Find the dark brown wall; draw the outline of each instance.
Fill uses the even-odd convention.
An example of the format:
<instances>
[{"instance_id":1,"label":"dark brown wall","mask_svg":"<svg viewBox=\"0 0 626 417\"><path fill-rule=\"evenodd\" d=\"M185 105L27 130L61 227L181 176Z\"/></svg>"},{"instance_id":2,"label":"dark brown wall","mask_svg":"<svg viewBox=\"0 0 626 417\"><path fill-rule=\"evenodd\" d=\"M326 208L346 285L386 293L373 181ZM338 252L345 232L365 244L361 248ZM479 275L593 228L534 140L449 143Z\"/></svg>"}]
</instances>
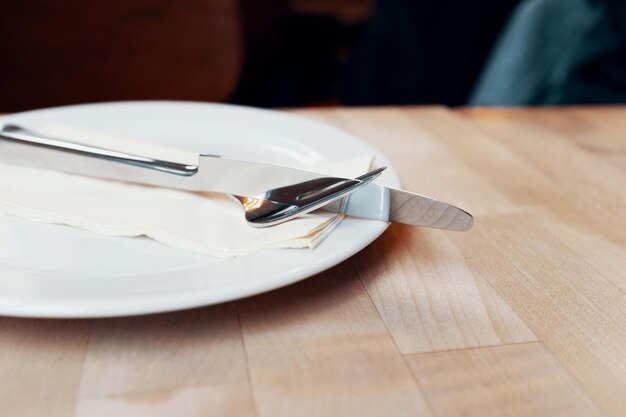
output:
<instances>
[{"instance_id":1,"label":"dark brown wall","mask_svg":"<svg viewBox=\"0 0 626 417\"><path fill-rule=\"evenodd\" d=\"M232 93L240 71L242 52L237 0L0 0L0 113L71 103L133 99L175 99L217 101L224 100Z\"/></svg>"}]
</instances>

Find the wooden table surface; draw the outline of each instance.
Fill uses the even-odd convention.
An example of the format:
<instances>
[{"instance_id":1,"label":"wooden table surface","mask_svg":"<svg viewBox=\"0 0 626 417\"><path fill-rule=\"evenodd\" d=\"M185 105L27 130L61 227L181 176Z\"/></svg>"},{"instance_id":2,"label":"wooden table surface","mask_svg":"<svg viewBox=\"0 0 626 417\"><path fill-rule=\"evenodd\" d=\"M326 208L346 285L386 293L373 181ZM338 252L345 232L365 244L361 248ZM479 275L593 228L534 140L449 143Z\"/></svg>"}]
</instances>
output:
<instances>
[{"instance_id":1,"label":"wooden table surface","mask_svg":"<svg viewBox=\"0 0 626 417\"><path fill-rule=\"evenodd\" d=\"M0 318L0 416L289 416L626 416L626 108L523 109L519 110L477 109L455 111L436 108L335 109L305 110L297 113L344 128L385 152L397 169L406 188L454 202L475 214L475 228L466 234L395 225L365 250L328 271L283 289L235 302L171 314L99 320L41 320Z\"/></svg>"}]
</instances>

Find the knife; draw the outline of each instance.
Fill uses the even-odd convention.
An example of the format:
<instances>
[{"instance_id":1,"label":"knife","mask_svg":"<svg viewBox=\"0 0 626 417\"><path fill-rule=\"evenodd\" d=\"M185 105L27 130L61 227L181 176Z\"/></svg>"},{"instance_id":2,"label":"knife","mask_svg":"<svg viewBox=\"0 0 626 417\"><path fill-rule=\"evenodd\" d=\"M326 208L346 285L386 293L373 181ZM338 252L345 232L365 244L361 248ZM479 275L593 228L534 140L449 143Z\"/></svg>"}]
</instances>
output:
<instances>
[{"instance_id":1,"label":"knife","mask_svg":"<svg viewBox=\"0 0 626 417\"><path fill-rule=\"evenodd\" d=\"M79 175L193 191L211 191L243 196L265 196L270 190L273 202L285 203L280 195L286 196L295 186L328 177L323 174L277 165L210 154L198 154L198 165L184 164L139 156L43 136L18 126L10 124L0 124L0 162L53 170ZM354 187L348 204L335 201L325 206L326 210L364 218L460 231L469 230L473 223L472 215L458 208L428 197L376 184L370 183ZM277 223L269 214L256 220L258 226ZM351 179L339 179L347 181L356 181Z\"/></svg>"},{"instance_id":2,"label":"knife","mask_svg":"<svg viewBox=\"0 0 626 417\"><path fill-rule=\"evenodd\" d=\"M344 214L355 217L419 226L456 231L469 231L473 225L473 218L471 214L455 206L426 196L373 183L369 183L356 191L348 195L349 203L342 207L339 200L322 207L321 210Z\"/></svg>"}]
</instances>

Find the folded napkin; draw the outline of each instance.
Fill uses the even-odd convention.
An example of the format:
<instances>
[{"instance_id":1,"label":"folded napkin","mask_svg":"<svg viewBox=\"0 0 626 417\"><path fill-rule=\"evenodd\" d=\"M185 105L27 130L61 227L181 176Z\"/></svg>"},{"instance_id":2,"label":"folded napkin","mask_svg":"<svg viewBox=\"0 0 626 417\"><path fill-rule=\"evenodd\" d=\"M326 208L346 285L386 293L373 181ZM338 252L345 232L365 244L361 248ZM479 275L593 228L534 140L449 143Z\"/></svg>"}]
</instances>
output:
<instances>
[{"instance_id":1,"label":"folded napkin","mask_svg":"<svg viewBox=\"0 0 626 417\"><path fill-rule=\"evenodd\" d=\"M314 248L338 225L344 216L330 213L316 212L270 228L253 228L246 224L242 207L228 195L214 193L198 193L91 178L13 165L0 164L0 214L16 216L38 222L65 224L105 235L131 237L146 236L166 245L220 257L241 256L261 249L274 248ZM62 125L51 124L38 131L49 136L144 156L189 164L198 164L197 153L163 147ZM335 176L353 177L366 173L372 161L371 155L357 158L301 168Z\"/></svg>"}]
</instances>

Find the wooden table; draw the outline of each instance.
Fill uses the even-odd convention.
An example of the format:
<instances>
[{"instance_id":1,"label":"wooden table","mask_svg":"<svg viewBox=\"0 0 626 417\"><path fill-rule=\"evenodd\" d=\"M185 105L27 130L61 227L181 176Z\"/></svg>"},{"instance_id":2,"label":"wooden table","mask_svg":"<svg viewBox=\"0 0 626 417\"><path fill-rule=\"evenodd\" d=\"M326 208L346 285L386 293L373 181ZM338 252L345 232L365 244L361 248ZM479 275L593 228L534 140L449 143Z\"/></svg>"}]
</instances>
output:
<instances>
[{"instance_id":1,"label":"wooden table","mask_svg":"<svg viewBox=\"0 0 626 417\"><path fill-rule=\"evenodd\" d=\"M342 127L384 151L399 171L405 187L459 204L476 215L475 229L465 234L395 225L364 251L329 271L289 287L236 302L170 314L101 320L54 320L0 319L0 416L202 416L488 416L626 416L626 108L518 110L449 110L444 108L310 109L297 113Z\"/></svg>"}]
</instances>

